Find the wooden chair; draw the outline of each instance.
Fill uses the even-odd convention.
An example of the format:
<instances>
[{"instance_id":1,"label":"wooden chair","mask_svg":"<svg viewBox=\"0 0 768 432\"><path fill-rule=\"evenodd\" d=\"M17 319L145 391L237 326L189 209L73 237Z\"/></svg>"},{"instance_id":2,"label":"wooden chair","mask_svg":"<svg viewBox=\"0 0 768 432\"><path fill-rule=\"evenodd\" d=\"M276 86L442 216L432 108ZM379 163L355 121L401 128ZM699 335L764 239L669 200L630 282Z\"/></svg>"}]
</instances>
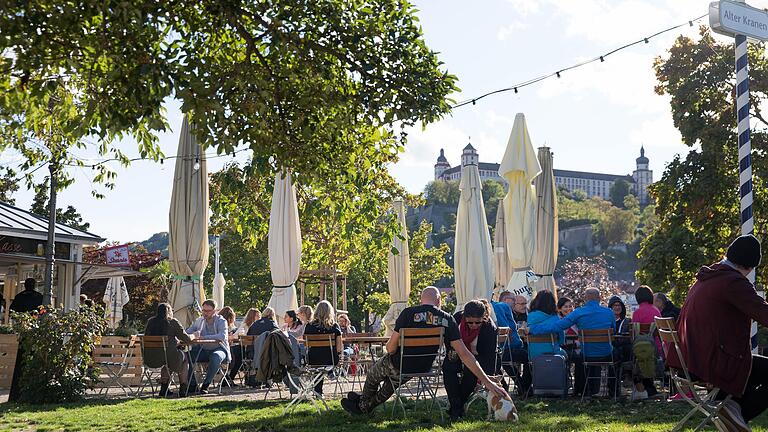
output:
<instances>
[{"instance_id":1,"label":"wooden chair","mask_svg":"<svg viewBox=\"0 0 768 432\"><path fill-rule=\"evenodd\" d=\"M168 336L142 336L140 341L143 363L143 369L142 384L138 391L139 395L146 387L148 383L154 395L155 391L155 382L162 374L163 369L169 376L169 386L173 384L173 377L171 372L168 367L168 346L169 340ZM147 353L153 351L162 351L164 361L162 365L158 367L151 367L145 364L145 360L147 357Z\"/></svg>"},{"instance_id":2,"label":"wooden chair","mask_svg":"<svg viewBox=\"0 0 768 432\"><path fill-rule=\"evenodd\" d=\"M0 389L9 389L11 385L17 357L18 351L18 335L14 334L0 334Z\"/></svg>"},{"instance_id":3,"label":"wooden chair","mask_svg":"<svg viewBox=\"0 0 768 432\"><path fill-rule=\"evenodd\" d=\"M613 328L603 329L579 330L579 338L581 345L582 360L585 376L584 387L582 390L582 402L584 399L588 388L590 380L595 380L602 381L602 371L606 371L607 374L613 373L615 378L613 393L613 399L616 401L621 377L618 376L615 359L610 354L611 360L588 360L584 353L588 350L588 346L598 344L606 344L612 348L613 346ZM591 367L599 367L601 371L600 375L596 377L591 377L589 372Z\"/></svg>"},{"instance_id":4,"label":"wooden chair","mask_svg":"<svg viewBox=\"0 0 768 432\"><path fill-rule=\"evenodd\" d=\"M284 414L293 409L300 401L307 401L311 403L320 414L321 409L317 402L319 399L326 411L330 410L323 395L315 391L315 386L326 378L338 378L339 374L339 370L336 362L326 363L315 363L311 362L310 352L314 349L326 349L330 350L332 360L336 356L337 338L334 334L304 334L304 344L306 348L305 355L305 365L300 375L287 374L292 387L298 390L298 392L288 405L284 408ZM332 376L327 376L332 373Z\"/></svg>"},{"instance_id":5,"label":"wooden chair","mask_svg":"<svg viewBox=\"0 0 768 432\"><path fill-rule=\"evenodd\" d=\"M414 378L418 379L415 394L416 402L422 397L426 401L427 397L431 400L430 411L438 401L437 394L440 386L443 345L444 327L431 327L427 328L400 328L399 333L399 348L400 366L397 381L390 378L390 382L395 391L395 398L392 409L393 416L398 404L402 409L404 417L407 413L401 397L404 383ZM413 370L407 367L409 362L425 358L434 359L427 370ZM442 407L437 406L442 420L444 415Z\"/></svg>"},{"instance_id":6,"label":"wooden chair","mask_svg":"<svg viewBox=\"0 0 768 432\"><path fill-rule=\"evenodd\" d=\"M239 349L241 354L241 363L237 372L233 375L235 378L238 373L243 373L241 382L244 387L246 384L246 380L253 368L253 356L248 354L248 348L253 348L256 336L239 335L238 339L239 345L236 349Z\"/></svg>"},{"instance_id":7,"label":"wooden chair","mask_svg":"<svg viewBox=\"0 0 768 432\"><path fill-rule=\"evenodd\" d=\"M699 424L695 430L699 430L711 421L718 431L725 432L729 430L719 416L719 410L726 401L730 399L730 395L718 402L716 398L720 388L692 379L683 356L679 338L674 319L670 318L655 317L655 322L666 358L669 358L669 352L673 348L680 363L680 369L670 367L671 371L671 377L680 394L686 402L693 407L676 425L672 430L674 432L682 430L689 419L698 411L706 416ZM690 398L688 395L686 389L690 389Z\"/></svg>"},{"instance_id":8,"label":"wooden chair","mask_svg":"<svg viewBox=\"0 0 768 432\"><path fill-rule=\"evenodd\" d=\"M512 336L511 329L508 327L499 327L497 341L500 348L500 353L501 357L499 363L501 370L502 378L505 374L516 387L520 386L520 380L519 376L523 374L524 363L514 361L512 357L512 348L511 342ZM508 373L507 369L510 369L519 375L513 376ZM527 398L527 390L522 396L523 398ZM506 352L510 355L505 359L504 355ZM524 338L526 332L522 332ZM519 329L517 333L521 333ZM520 393L519 388L518 389L518 393Z\"/></svg>"},{"instance_id":9,"label":"wooden chair","mask_svg":"<svg viewBox=\"0 0 768 432\"><path fill-rule=\"evenodd\" d=\"M93 351L93 357L94 365L100 369L99 382L96 387L99 388L99 394L108 394L110 388L119 387L127 397L131 396L131 382L125 382L124 377L133 364L131 360L135 349L136 339L135 337L102 336L94 346Z\"/></svg>"}]
</instances>

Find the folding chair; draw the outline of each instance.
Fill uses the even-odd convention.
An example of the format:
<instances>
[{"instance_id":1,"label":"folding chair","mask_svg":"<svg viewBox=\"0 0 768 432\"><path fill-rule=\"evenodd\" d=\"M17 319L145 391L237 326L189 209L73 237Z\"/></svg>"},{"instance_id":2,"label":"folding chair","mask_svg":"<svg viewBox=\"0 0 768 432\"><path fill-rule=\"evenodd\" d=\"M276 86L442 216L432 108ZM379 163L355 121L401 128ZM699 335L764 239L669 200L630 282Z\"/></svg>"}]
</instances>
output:
<instances>
[{"instance_id":1,"label":"folding chair","mask_svg":"<svg viewBox=\"0 0 768 432\"><path fill-rule=\"evenodd\" d=\"M169 388L173 383L173 376L168 367L167 345L169 341L169 336L142 336L140 342L142 354L143 372L141 383L138 393L140 394L146 387L148 382L153 394L155 393L155 380L161 377L163 369L169 374ZM163 364L158 367L151 367L146 364L147 354L154 351L162 351L163 355Z\"/></svg>"},{"instance_id":2,"label":"folding chair","mask_svg":"<svg viewBox=\"0 0 768 432\"><path fill-rule=\"evenodd\" d=\"M525 337L528 347L529 358L528 360L532 378L532 382L529 391L532 389L534 397L542 393L537 393L534 384L536 381L535 377L536 371L534 363L534 358L531 357L530 351L531 344L536 344L543 343L549 345L550 348L542 354L555 354L560 352L560 346L557 334L551 333L537 335L527 334ZM570 385L570 373L568 373L568 385L565 390L567 394ZM566 367L568 364L566 358Z\"/></svg>"},{"instance_id":3,"label":"folding chair","mask_svg":"<svg viewBox=\"0 0 768 432\"><path fill-rule=\"evenodd\" d=\"M396 381L390 377L390 383L395 390L395 399L392 409L393 416L397 406L401 406L404 417L406 413L405 406L401 399L403 384L413 378L417 379L417 389L414 396L417 402L421 395L426 402L427 396L431 398L430 411L438 401L437 394L439 390L441 375L440 369L443 359L443 343L444 327L433 327L431 328L401 328L399 332L400 362L399 374ZM430 358L434 359L427 370L413 370L407 366L411 360ZM442 409L438 406L442 422L444 413Z\"/></svg>"},{"instance_id":4,"label":"folding chair","mask_svg":"<svg viewBox=\"0 0 768 432\"><path fill-rule=\"evenodd\" d=\"M581 391L582 395L581 400L584 400L589 384L590 380L598 380L602 386L602 376L605 371L606 375L613 372L615 378L613 399L617 400L618 391L621 377L617 374L616 362L612 354L610 355L611 359L607 361L593 360L587 360L585 353L588 349L588 345L601 344L607 344L613 348L613 329L609 328L606 329L579 330L579 339L581 344L582 362L585 376L584 387ZM599 367L601 371L597 377L592 377L589 372L591 367ZM607 380L610 381L610 376Z\"/></svg>"},{"instance_id":5,"label":"folding chair","mask_svg":"<svg viewBox=\"0 0 768 432\"><path fill-rule=\"evenodd\" d=\"M323 395L315 391L315 386L327 377L332 378L327 375L335 371L338 377L338 367L333 360L336 356L337 337L333 334L304 334L304 343L306 348L305 355L305 364L300 375L296 376L289 374L287 376L292 386L298 390L298 392L288 405L284 408L284 414L296 406L300 401L309 401L320 414L322 412L316 400L321 401L326 411L330 410ZM319 350L326 349L330 350L332 363L314 363L310 362L310 352L314 349ZM298 382L294 381L298 377Z\"/></svg>"},{"instance_id":6,"label":"folding chair","mask_svg":"<svg viewBox=\"0 0 768 432\"><path fill-rule=\"evenodd\" d=\"M502 327L507 330L502 337L501 332L497 337L497 343L494 364L494 372L492 375L488 375L489 379L499 384L503 378L503 372L501 366L501 360L503 351L503 347L508 337L509 329L508 327ZM486 400L488 395L488 391L478 380L478 384L467 402L464 409L465 413L469 412L471 405L478 400ZM490 421L493 419L493 410L488 405L487 420Z\"/></svg>"},{"instance_id":7,"label":"folding chair","mask_svg":"<svg viewBox=\"0 0 768 432\"><path fill-rule=\"evenodd\" d=\"M232 389L232 384L228 376L229 362L225 359L219 366L219 367L211 381L211 384L218 389L218 394L221 395L224 384L226 384L229 389ZM193 369L194 380L199 383L203 381L201 378L207 371L208 362L201 362L196 359L193 359L192 365ZM215 381L217 376L222 376L217 385ZM193 380L191 378L188 382L188 391Z\"/></svg>"},{"instance_id":8,"label":"folding chair","mask_svg":"<svg viewBox=\"0 0 768 432\"><path fill-rule=\"evenodd\" d=\"M242 372L243 373L241 381L242 385L246 386L246 380L253 367L253 356L247 355L248 348L254 345L255 336L239 335L238 339L239 343L238 349L240 350L242 360L238 370L234 376Z\"/></svg>"},{"instance_id":9,"label":"folding chair","mask_svg":"<svg viewBox=\"0 0 768 432\"><path fill-rule=\"evenodd\" d=\"M680 394L686 402L693 407L676 425L672 430L674 432L682 430L688 420L698 411L706 416L698 425L694 431L698 431L710 421L720 432L727 432L728 428L719 416L719 410L726 401L730 399L730 395L719 401L715 399L719 391L717 387L692 379L683 356L675 323L673 318L655 317L655 322L664 350L665 358L668 358L669 346L670 344L675 350L681 366L679 370L671 367L671 377ZM689 389L691 396L687 395L685 389Z\"/></svg>"},{"instance_id":10,"label":"folding chair","mask_svg":"<svg viewBox=\"0 0 768 432\"><path fill-rule=\"evenodd\" d=\"M100 375L100 386L99 395L108 394L110 388L115 387L119 387L124 393L126 397L130 397L131 393L121 381L121 379L130 365L129 359L134 349L136 340L133 336L129 338L103 336L94 346L93 351L94 365L98 367L104 374Z\"/></svg>"},{"instance_id":11,"label":"folding chair","mask_svg":"<svg viewBox=\"0 0 768 432\"><path fill-rule=\"evenodd\" d=\"M523 363L515 362L512 357L511 334L511 329L508 327L498 327L498 344L501 350L499 363L501 370L502 379L505 374L515 386L516 388L520 387L519 380L523 373ZM505 368L509 368L515 371L516 375L511 377ZM509 353L509 358L505 360L504 357L504 353ZM523 398L527 398L527 391L523 396Z\"/></svg>"}]
</instances>

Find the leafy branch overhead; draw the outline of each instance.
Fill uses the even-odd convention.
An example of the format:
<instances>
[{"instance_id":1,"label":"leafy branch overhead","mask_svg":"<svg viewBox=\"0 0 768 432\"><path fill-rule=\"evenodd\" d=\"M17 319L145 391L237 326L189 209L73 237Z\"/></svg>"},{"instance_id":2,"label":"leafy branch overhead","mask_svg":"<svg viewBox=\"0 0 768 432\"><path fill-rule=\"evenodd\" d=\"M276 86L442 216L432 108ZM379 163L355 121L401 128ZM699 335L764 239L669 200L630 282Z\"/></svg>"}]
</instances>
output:
<instances>
[{"instance_id":1,"label":"leafy branch overhead","mask_svg":"<svg viewBox=\"0 0 768 432\"><path fill-rule=\"evenodd\" d=\"M53 6L48 1L36 0L7 4L0 13L0 94L0 150L12 148L26 156L22 171L28 173L48 160L61 158L63 164L82 164L76 148L97 148L100 154L127 165L128 156L115 142L127 136L137 142L140 156L156 160L162 158L156 134L168 128L163 105L169 98L180 99L183 111L191 114L200 141L222 155L244 145L252 149L254 169L262 175L282 167L292 169L302 185L347 183L361 189L402 151L407 135L396 128L437 119L450 110L447 95L456 90L456 78L446 72L435 54L425 45L414 9L407 2L330 0L317 2L275 1L164 1L130 0L118 2L89 0ZM106 164L96 164L95 178L111 186L115 176Z\"/></svg>"}]
</instances>

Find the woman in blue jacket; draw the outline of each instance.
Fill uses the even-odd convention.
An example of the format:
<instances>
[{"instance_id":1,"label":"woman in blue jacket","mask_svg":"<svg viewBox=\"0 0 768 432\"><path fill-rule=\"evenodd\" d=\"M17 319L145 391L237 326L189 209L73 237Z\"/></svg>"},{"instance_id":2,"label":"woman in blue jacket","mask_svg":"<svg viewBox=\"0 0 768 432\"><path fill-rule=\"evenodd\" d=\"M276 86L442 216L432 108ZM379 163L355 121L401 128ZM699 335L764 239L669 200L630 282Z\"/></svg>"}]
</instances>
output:
<instances>
[{"instance_id":1,"label":"woman in blue jacket","mask_svg":"<svg viewBox=\"0 0 768 432\"><path fill-rule=\"evenodd\" d=\"M528 326L547 323L551 324L555 322L559 321L555 299L552 293L548 291L539 291L530 304L530 311L528 315ZM559 346L565 343L564 331L553 332L556 336L554 340L555 344L544 342L529 343L528 350L530 361L541 354L557 354L566 355L565 351Z\"/></svg>"}]
</instances>

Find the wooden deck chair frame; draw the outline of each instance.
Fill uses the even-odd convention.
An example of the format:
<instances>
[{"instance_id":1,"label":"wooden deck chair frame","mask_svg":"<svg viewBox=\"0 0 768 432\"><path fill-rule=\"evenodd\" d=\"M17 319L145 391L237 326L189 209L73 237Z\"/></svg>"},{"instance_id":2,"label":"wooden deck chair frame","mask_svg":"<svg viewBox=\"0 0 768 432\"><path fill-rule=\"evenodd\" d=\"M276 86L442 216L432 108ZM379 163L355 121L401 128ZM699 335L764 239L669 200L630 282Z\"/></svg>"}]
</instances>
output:
<instances>
[{"instance_id":1,"label":"wooden deck chair frame","mask_svg":"<svg viewBox=\"0 0 768 432\"><path fill-rule=\"evenodd\" d=\"M392 415L394 415L397 405L401 407L404 418L406 414L405 406L401 398L405 382L415 378L417 380L416 393L412 394L417 402L422 397L425 401L430 398L430 412L437 402L442 422L444 414L437 395L440 386L442 374L441 369L445 350L443 345L444 328L440 326L427 328L400 328L399 333L399 348L400 366L398 376L396 380L390 377L390 383L394 389L395 398L392 407ZM403 365L414 359L436 356L429 370L422 372L403 372ZM405 354L406 348L413 347L431 348L428 352L421 354Z\"/></svg>"},{"instance_id":2,"label":"wooden deck chair frame","mask_svg":"<svg viewBox=\"0 0 768 432\"><path fill-rule=\"evenodd\" d=\"M358 344L358 348L353 356L349 356L345 353L343 353L339 363L340 369L349 384L352 391L354 391L357 384L362 392L364 381L362 378L367 367L373 364L373 360L363 358L360 354ZM349 333L342 336L345 340L347 338L364 337L370 337L374 335L371 333ZM352 364L355 364L355 374L351 374Z\"/></svg>"},{"instance_id":3,"label":"wooden deck chair frame","mask_svg":"<svg viewBox=\"0 0 768 432\"><path fill-rule=\"evenodd\" d=\"M725 424L718 414L721 407L727 400L732 399L730 395L719 401L715 399L720 390L716 387L710 386L706 383L697 382L691 378L687 365L683 357L675 322L673 318L655 317L655 324L662 342L662 346L665 352L665 358L668 358L669 345L674 349L681 366L680 370L671 367L671 377L679 393L692 408L676 425L672 430L674 432L681 431L690 418L698 411L706 416L693 431L697 431L710 422L716 427L718 431L727 432L728 430ZM687 396L688 392L682 389L690 389L691 397Z\"/></svg>"},{"instance_id":4,"label":"wooden deck chair frame","mask_svg":"<svg viewBox=\"0 0 768 432\"><path fill-rule=\"evenodd\" d=\"M489 379L499 384L503 378L503 371L501 365L501 360L503 352L503 346L501 342L502 335L499 333L497 336L497 342L494 363L494 372L492 375L488 375ZM479 381L475 389L465 405L464 411L467 413L474 402L478 400L486 400L488 395L488 391ZM488 406L487 416L486 420L489 421L493 420L493 412L492 407ZM504 341L507 341L509 328L507 327L502 327L507 330L504 336ZM500 331L503 328L499 328Z\"/></svg>"},{"instance_id":5,"label":"wooden deck chair frame","mask_svg":"<svg viewBox=\"0 0 768 432\"><path fill-rule=\"evenodd\" d=\"M15 334L0 335L0 389L10 389L14 372L19 345L18 336Z\"/></svg>"},{"instance_id":6,"label":"wooden deck chair frame","mask_svg":"<svg viewBox=\"0 0 768 432\"><path fill-rule=\"evenodd\" d=\"M338 372L338 366L331 364L312 364L309 360L309 355L312 348L327 348L331 350L332 355L336 355L337 339L341 337L333 334L303 334L305 349L304 355L305 363L300 374L295 376L291 374L287 375L292 387L296 388L298 391L294 397L284 409L284 414L294 409L299 402L304 401L310 402L314 407L318 413L322 412L320 405L316 402L319 400L326 411L330 410L323 395L315 392L314 388L318 383L326 378L328 374L335 371ZM298 377L298 382L294 381Z\"/></svg>"},{"instance_id":7,"label":"wooden deck chair frame","mask_svg":"<svg viewBox=\"0 0 768 432\"><path fill-rule=\"evenodd\" d=\"M241 354L241 363L238 370L234 375L236 377L241 371L243 375L241 383L244 387L249 374L253 368L253 356L248 356L247 353L249 347L253 348L256 336L250 335L239 335L238 338L239 345L237 349L239 349Z\"/></svg>"},{"instance_id":8,"label":"wooden deck chair frame","mask_svg":"<svg viewBox=\"0 0 768 432\"><path fill-rule=\"evenodd\" d=\"M211 385L217 388L217 393L221 396L225 383L230 390L234 387L228 376L230 361L225 359L219 366L219 367L211 381ZM208 362L200 362L195 359L191 363L192 371L196 383L202 383L204 374L207 373L207 368ZM188 393L193 380L189 378L187 385L187 391ZM221 377L217 385L216 383L216 377L221 376Z\"/></svg>"},{"instance_id":9,"label":"wooden deck chair frame","mask_svg":"<svg viewBox=\"0 0 768 432\"><path fill-rule=\"evenodd\" d=\"M509 375L504 368L509 367L516 371L522 376L523 370L524 363L516 362L512 359L512 347L510 343L511 339L511 329L508 327L499 327L498 340L497 339L498 344L501 348L501 357L499 361L499 366L501 369L501 376L507 376L512 384L514 384L516 388L519 386L519 376L509 376ZM508 351L510 355L509 361L504 361L503 354ZM530 387L522 396L523 399L527 398Z\"/></svg>"},{"instance_id":10,"label":"wooden deck chair frame","mask_svg":"<svg viewBox=\"0 0 768 432\"><path fill-rule=\"evenodd\" d=\"M111 345L108 347L103 345L99 342L94 345L93 349L94 365L98 367L102 372L106 372L107 380L102 380L103 386L100 386L99 395L108 395L109 390L114 385L122 390L127 398L133 394L129 386L124 385L121 380L126 371L130 366L129 360L135 347L136 339L134 335L120 340L121 344L125 346L116 348ZM97 360L97 358L106 356L115 357L120 360L115 361L103 360Z\"/></svg>"},{"instance_id":11,"label":"wooden deck chair frame","mask_svg":"<svg viewBox=\"0 0 768 432\"><path fill-rule=\"evenodd\" d=\"M525 337L529 350L529 356L528 361L532 379L531 380L531 385L528 391L533 393L536 397L535 389L533 385L535 381L535 376L534 359L530 357L530 343L546 343L551 345L552 350L541 354L555 354L559 353L560 346L559 342L558 335L554 333L547 333L545 334L535 335L527 334ZM568 373L568 387L570 387L570 373ZM566 388L566 395L568 392Z\"/></svg>"},{"instance_id":12,"label":"wooden deck chair frame","mask_svg":"<svg viewBox=\"0 0 768 432\"><path fill-rule=\"evenodd\" d=\"M602 385L602 371L605 370L609 374L613 370L615 381L614 380L613 399L617 400L618 394L621 387L621 377L615 359L611 353L611 361L588 361L585 354L587 345L601 343L607 343L613 348L613 328L608 329L580 329L578 334L581 347L582 364L584 369L584 387L581 391L581 401L585 399L590 380L599 380ZM589 367L600 367L601 371L600 376L594 377L589 376Z\"/></svg>"},{"instance_id":13,"label":"wooden deck chair frame","mask_svg":"<svg viewBox=\"0 0 768 432\"><path fill-rule=\"evenodd\" d=\"M137 393L141 394L146 387L148 382L153 395L155 392L155 379L161 375L164 368L169 376L169 387L174 384L173 374L168 367L167 345L169 341L169 336L142 336L140 340L142 355L143 371L141 383L140 387ZM160 367L150 367L146 365L146 354L148 349L162 349L164 362Z\"/></svg>"}]
</instances>

